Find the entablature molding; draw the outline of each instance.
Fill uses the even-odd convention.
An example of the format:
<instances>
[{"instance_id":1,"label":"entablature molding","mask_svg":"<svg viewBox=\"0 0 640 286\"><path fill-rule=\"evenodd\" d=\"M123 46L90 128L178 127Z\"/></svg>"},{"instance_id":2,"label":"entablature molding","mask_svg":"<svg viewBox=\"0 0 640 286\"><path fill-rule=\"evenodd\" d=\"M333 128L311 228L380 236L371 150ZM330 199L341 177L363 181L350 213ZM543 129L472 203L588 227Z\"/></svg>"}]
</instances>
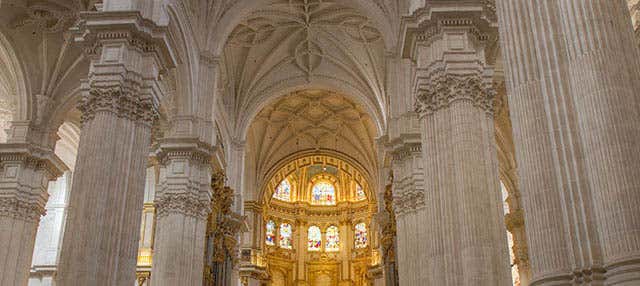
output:
<instances>
[{"instance_id":1,"label":"entablature molding","mask_svg":"<svg viewBox=\"0 0 640 286\"><path fill-rule=\"evenodd\" d=\"M402 20L402 37L400 46L402 50L401 54L405 58L417 59L418 53L417 47L421 45L428 45L435 39L440 38L448 30L455 30L458 35L461 30L472 39L480 43L491 42L497 41L498 33L497 29L498 25L496 14L495 2L492 0L485 0L481 1L458 1L453 5L450 1L430 1L425 7L415 10L411 16L404 17Z\"/></svg>"}]
</instances>

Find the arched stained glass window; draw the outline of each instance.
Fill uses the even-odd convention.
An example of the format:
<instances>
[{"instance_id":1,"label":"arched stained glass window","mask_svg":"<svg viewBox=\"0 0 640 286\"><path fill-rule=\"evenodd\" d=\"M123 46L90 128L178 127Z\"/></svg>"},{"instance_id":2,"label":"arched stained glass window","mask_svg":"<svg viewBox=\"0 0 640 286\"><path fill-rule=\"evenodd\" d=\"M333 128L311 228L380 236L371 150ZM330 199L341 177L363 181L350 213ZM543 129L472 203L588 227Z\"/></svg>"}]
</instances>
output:
<instances>
[{"instance_id":1,"label":"arched stained glass window","mask_svg":"<svg viewBox=\"0 0 640 286\"><path fill-rule=\"evenodd\" d=\"M334 226L329 226L326 231L326 243L325 250L329 252L332 251L339 251L339 244L340 240L339 239L339 231L338 227Z\"/></svg>"},{"instance_id":2,"label":"arched stained glass window","mask_svg":"<svg viewBox=\"0 0 640 286\"><path fill-rule=\"evenodd\" d=\"M312 194L311 203L317 205L335 205L336 201L335 194L335 190L334 186L330 183L326 182L319 182L313 186L312 190Z\"/></svg>"},{"instance_id":3,"label":"arched stained glass window","mask_svg":"<svg viewBox=\"0 0 640 286\"><path fill-rule=\"evenodd\" d=\"M322 236L320 228L316 226L310 226L308 230L308 250L311 251L319 251L321 248L322 240Z\"/></svg>"},{"instance_id":4,"label":"arched stained glass window","mask_svg":"<svg viewBox=\"0 0 640 286\"><path fill-rule=\"evenodd\" d=\"M364 248L366 247L368 243L367 232L367 228L365 223L359 223L355 225L355 247L356 249L360 248Z\"/></svg>"},{"instance_id":5,"label":"arched stained glass window","mask_svg":"<svg viewBox=\"0 0 640 286\"><path fill-rule=\"evenodd\" d=\"M290 201L291 199L291 186L288 180L284 179L276 188L273 195L273 198L284 201Z\"/></svg>"},{"instance_id":6,"label":"arched stained glass window","mask_svg":"<svg viewBox=\"0 0 640 286\"><path fill-rule=\"evenodd\" d=\"M271 220L267 222L266 226L265 237L266 235L265 242L268 245L275 245L275 223Z\"/></svg>"},{"instance_id":7,"label":"arched stained glass window","mask_svg":"<svg viewBox=\"0 0 640 286\"><path fill-rule=\"evenodd\" d=\"M291 225L287 223L284 223L280 225L280 236L279 240L280 246L281 248L290 249L292 248L292 229Z\"/></svg>"},{"instance_id":8,"label":"arched stained glass window","mask_svg":"<svg viewBox=\"0 0 640 286\"><path fill-rule=\"evenodd\" d=\"M364 190L360 184L356 184L356 199L357 201L361 201L366 199L366 195L364 191Z\"/></svg>"}]
</instances>

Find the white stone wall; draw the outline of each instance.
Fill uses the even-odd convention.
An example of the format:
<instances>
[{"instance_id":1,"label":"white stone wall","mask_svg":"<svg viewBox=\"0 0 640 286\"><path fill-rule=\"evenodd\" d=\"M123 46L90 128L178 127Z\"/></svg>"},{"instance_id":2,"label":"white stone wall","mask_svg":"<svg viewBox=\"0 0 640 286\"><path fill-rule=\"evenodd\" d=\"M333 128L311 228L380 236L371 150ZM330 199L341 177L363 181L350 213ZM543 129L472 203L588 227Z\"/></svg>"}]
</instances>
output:
<instances>
[{"instance_id":1,"label":"white stone wall","mask_svg":"<svg viewBox=\"0 0 640 286\"><path fill-rule=\"evenodd\" d=\"M66 214L67 199L70 186L71 172L68 171L56 181L49 183L48 192L50 196L46 206L46 215L42 218L38 228L34 250L29 286L36 286L53 285L53 276L56 270Z\"/></svg>"}]
</instances>

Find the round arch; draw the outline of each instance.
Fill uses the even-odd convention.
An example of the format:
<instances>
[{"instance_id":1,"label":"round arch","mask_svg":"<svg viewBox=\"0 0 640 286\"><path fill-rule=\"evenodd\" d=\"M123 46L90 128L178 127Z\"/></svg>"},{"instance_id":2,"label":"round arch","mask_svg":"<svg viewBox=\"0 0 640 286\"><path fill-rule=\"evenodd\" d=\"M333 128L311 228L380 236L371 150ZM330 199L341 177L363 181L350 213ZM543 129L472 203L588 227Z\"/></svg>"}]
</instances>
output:
<instances>
[{"instance_id":1,"label":"round arch","mask_svg":"<svg viewBox=\"0 0 640 286\"><path fill-rule=\"evenodd\" d=\"M254 11L259 9L273 2L273 0L237 0L235 4L225 13L213 30L211 30L208 37L207 50L211 51L214 56L220 56L233 29ZM369 18L377 29L381 32L386 50L393 50L395 45L395 34L393 30L393 26L378 5L370 0L335 0L336 3L352 8L358 11Z\"/></svg>"},{"instance_id":2,"label":"round arch","mask_svg":"<svg viewBox=\"0 0 640 286\"><path fill-rule=\"evenodd\" d=\"M29 95L30 93L28 79L24 71L26 70L16 50L9 39L5 35L2 30L0 33L0 62L6 64L2 67L4 71L10 73L11 80L15 81L15 87L16 109L14 110L13 119L15 121L23 121L31 119L32 109L31 105L33 101Z\"/></svg>"},{"instance_id":3,"label":"round arch","mask_svg":"<svg viewBox=\"0 0 640 286\"><path fill-rule=\"evenodd\" d=\"M367 200L372 203L377 202L376 193L373 189L376 185L375 177L362 166L359 162L347 155L334 150L322 150L308 150L295 153L280 160L271 167L263 178L259 179L258 193L256 197L262 202L264 202L272 197L274 188L270 188L275 182L279 182L294 171L289 165L301 161L308 160L309 165L314 163L313 157L327 157L335 160L332 164L340 165L345 163L349 168L353 168L358 178L356 181L360 180L366 182L368 186L366 193ZM303 191L308 191L308 186L299 186L306 189ZM339 192L338 187L335 192Z\"/></svg>"}]
</instances>

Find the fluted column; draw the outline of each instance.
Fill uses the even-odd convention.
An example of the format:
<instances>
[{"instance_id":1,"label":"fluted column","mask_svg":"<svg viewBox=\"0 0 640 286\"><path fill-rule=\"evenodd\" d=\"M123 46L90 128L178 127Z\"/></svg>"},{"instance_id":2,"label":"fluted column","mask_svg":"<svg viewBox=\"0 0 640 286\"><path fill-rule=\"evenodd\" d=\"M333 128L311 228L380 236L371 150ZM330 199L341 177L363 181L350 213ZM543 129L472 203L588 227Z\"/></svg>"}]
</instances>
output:
<instances>
[{"instance_id":1,"label":"fluted column","mask_svg":"<svg viewBox=\"0 0 640 286\"><path fill-rule=\"evenodd\" d=\"M640 138L640 126L634 124L640 117L636 93L638 89L640 67L626 3L622 0L604 0L528 1L498 1L498 12L512 114L526 226L533 278L532 285L557 285L558 281L583 285L636 285L640 279L640 242L637 238L640 231L640 216L637 206L640 202L640 148L637 142Z\"/></svg>"},{"instance_id":2,"label":"fluted column","mask_svg":"<svg viewBox=\"0 0 640 286\"><path fill-rule=\"evenodd\" d=\"M157 286L170 285L200 286L203 282L205 245L205 241L207 225L207 218L211 210L211 182L213 170L210 162L213 149L200 142L181 139L166 139L161 142L157 157L161 165L159 183L155 201L157 212L157 217L151 285Z\"/></svg>"},{"instance_id":3,"label":"fluted column","mask_svg":"<svg viewBox=\"0 0 640 286\"><path fill-rule=\"evenodd\" d=\"M49 182L60 176L65 168L63 163L50 151L31 144L23 143L0 144L0 266L0 286L26 286L28 281L37 229L41 216L45 215L45 206L48 199L47 187Z\"/></svg>"},{"instance_id":4,"label":"fluted column","mask_svg":"<svg viewBox=\"0 0 640 286\"><path fill-rule=\"evenodd\" d=\"M505 286L511 283L498 173L493 114L495 91L493 87L493 70L487 59L488 45L497 35L497 31L491 27L491 12L481 5L473 12L459 12L457 8L447 14L438 10L419 10L420 15L413 15L419 22L410 47L410 54L416 63L416 78L415 82L416 110L420 113L425 190L423 198L427 211L420 216L398 216L398 230L404 222L409 234L398 234L398 245L407 241L420 241L421 233L427 233L431 236L424 251L411 254L421 257L418 264L408 266L412 280L407 281L402 276L406 270L400 270L400 285L434 285ZM428 273L422 277L421 272Z\"/></svg>"},{"instance_id":5,"label":"fluted column","mask_svg":"<svg viewBox=\"0 0 640 286\"><path fill-rule=\"evenodd\" d=\"M164 30L141 18L138 13L119 12L83 13L83 18L76 30L76 41L85 44L87 55L91 60L89 79L82 87L83 97L79 107L82 112L82 128L73 183L69 199L69 213L62 245L57 285L63 286L80 285L131 285L136 279L136 261L140 231L140 218L143 205L145 176L151 136L151 124L155 119L159 94L156 81L160 73L168 64L171 57L165 53L167 46Z\"/></svg>"},{"instance_id":6,"label":"fluted column","mask_svg":"<svg viewBox=\"0 0 640 286\"><path fill-rule=\"evenodd\" d=\"M636 60L638 53L625 0L599 0L595 1L569 0L559 2L563 17L562 34L566 36L568 63L567 69L570 89L575 105L580 136L584 149L586 172L592 193L607 279L604 285L640 285L640 189L640 126L638 122L640 118L639 100L637 95L640 79L640 65Z\"/></svg>"}]
</instances>

